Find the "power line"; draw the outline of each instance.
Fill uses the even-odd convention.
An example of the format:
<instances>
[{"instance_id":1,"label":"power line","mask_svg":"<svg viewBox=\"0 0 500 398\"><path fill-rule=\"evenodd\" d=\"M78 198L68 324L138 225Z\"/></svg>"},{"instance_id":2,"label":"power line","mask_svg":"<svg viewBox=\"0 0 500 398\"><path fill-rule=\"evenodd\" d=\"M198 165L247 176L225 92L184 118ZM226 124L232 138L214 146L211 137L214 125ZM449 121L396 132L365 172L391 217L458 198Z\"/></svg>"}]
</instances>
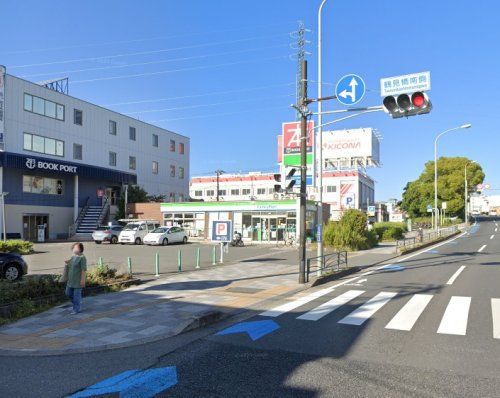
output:
<instances>
[{"instance_id":1,"label":"power line","mask_svg":"<svg viewBox=\"0 0 500 398\"><path fill-rule=\"evenodd\" d=\"M288 46L284 44L280 45L270 46L231 52L215 53L208 54L196 56L176 58L167 60L153 61L120 65L116 65L101 67L89 68L60 71L23 75L19 77L23 78L27 78L40 76L59 75L67 74L72 73L80 73L90 71L103 70L119 68L124 68L128 67L149 65L189 60L206 58L211 57L229 55L239 54L263 50L267 49L278 48Z\"/></svg>"},{"instance_id":2,"label":"power line","mask_svg":"<svg viewBox=\"0 0 500 398\"><path fill-rule=\"evenodd\" d=\"M245 61L232 62L213 65L201 66L188 68L174 69L161 71L141 73L139 74L134 74L114 76L90 79L78 80L72 81L72 85L77 84L100 81L104 81L139 77L150 76L188 71L199 70L229 66L248 63L274 60L288 58L288 56L277 56L279 57L262 58Z\"/></svg>"},{"instance_id":3,"label":"power line","mask_svg":"<svg viewBox=\"0 0 500 398\"><path fill-rule=\"evenodd\" d=\"M9 68L23 68L37 66L44 66L60 64L65 64L86 61L92 61L104 59L108 59L132 56L152 54L181 50L214 46L227 44L231 44L254 40L281 37L285 36L282 34L277 35L263 36L227 41L212 42L194 45L178 47L173 48L156 50L128 53L110 55L104 56L75 59L70 60L58 61L30 64L9 66Z\"/></svg>"}]
</instances>

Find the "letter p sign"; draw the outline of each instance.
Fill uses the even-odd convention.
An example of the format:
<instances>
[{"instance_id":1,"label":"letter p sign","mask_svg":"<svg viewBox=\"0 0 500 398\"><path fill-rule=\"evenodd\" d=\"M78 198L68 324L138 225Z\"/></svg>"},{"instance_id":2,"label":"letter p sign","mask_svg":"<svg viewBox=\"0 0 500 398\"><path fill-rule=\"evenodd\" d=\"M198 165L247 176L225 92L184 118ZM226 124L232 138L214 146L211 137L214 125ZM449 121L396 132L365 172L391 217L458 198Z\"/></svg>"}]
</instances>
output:
<instances>
[{"instance_id":1,"label":"letter p sign","mask_svg":"<svg viewBox=\"0 0 500 398\"><path fill-rule=\"evenodd\" d=\"M216 235L219 236L223 235L227 235L227 224L225 223L216 223Z\"/></svg>"},{"instance_id":2,"label":"letter p sign","mask_svg":"<svg viewBox=\"0 0 500 398\"><path fill-rule=\"evenodd\" d=\"M213 241L226 242L231 241L232 237L232 221L221 221L215 220L212 224L212 229L211 240Z\"/></svg>"}]
</instances>

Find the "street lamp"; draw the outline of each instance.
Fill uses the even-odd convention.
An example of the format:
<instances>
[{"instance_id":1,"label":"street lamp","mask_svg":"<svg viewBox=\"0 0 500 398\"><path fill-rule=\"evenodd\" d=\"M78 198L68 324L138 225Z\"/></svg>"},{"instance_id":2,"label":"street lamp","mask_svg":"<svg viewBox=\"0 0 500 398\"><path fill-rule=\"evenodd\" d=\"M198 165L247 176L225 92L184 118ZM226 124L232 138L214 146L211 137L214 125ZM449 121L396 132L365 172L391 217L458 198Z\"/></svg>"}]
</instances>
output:
<instances>
[{"instance_id":1,"label":"street lamp","mask_svg":"<svg viewBox=\"0 0 500 398\"><path fill-rule=\"evenodd\" d=\"M323 235L322 231L323 221L323 172L322 137L322 101L318 101L318 130L317 134L318 152L318 159L319 169L317 185L318 189L318 204L317 211L318 233L317 246L318 268L318 276L321 276L321 272L323 265ZM318 73L317 80L318 78L317 94L318 98L322 98L322 10L327 0L322 0L318 10L318 39L317 43L318 65Z\"/></svg>"},{"instance_id":2,"label":"street lamp","mask_svg":"<svg viewBox=\"0 0 500 398\"><path fill-rule=\"evenodd\" d=\"M434 216L435 224L435 230L437 230L439 225L438 221L439 217L438 204L438 197L437 176L438 178L437 171L437 144L440 137L449 132L458 130L463 129L467 129L472 126L469 122L468 124L464 124L444 131L437 135L434 145L434 206L435 218Z\"/></svg>"},{"instance_id":3,"label":"street lamp","mask_svg":"<svg viewBox=\"0 0 500 398\"><path fill-rule=\"evenodd\" d=\"M474 160L467 162L464 169L465 189L465 202L464 213L465 223L468 223L469 216L468 215L468 190L467 171L467 166L474 163L478 163Z\"/></svg>"}]
</instances>

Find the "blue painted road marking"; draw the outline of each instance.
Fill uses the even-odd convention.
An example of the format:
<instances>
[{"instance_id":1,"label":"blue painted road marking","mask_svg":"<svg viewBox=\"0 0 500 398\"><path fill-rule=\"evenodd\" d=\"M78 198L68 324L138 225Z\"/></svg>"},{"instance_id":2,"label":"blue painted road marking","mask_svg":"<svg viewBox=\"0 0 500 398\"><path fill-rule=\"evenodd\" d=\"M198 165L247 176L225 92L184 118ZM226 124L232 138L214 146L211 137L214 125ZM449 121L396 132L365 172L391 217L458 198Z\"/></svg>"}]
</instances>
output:
<instances>
[{"instance_id":1,"label":"blue painted road marking","mask_svg":"<svg viewBox=\"0 0 500 398\"><path fill-rule=\"evenodd\" d=\"M364 82L362 78L354 74L350 74L342 77L337 83L335 93L339 102L345 105L353 105L360 101L364 96L366 87Z\"/></svg>"},{"instance_id":2,"label":"blue painted road marking","mask_svg":"<svg viewBox=\"0 0 500 398\"><path fill-rule=\"evenodd\" d=\"M91 397L104 394L119 393L119 398L151 398L163 391L177 384L177 374L175 365L170 367L156 368L144 370L139 369L126 371L88 387L84 390L69 396L68 398L72 398Z\"/></svg>"},{"instance_id":3,"label":"blue painted road marking","mask_svg":"<svg viewBox=\"0 0 500 398\"><path fill-rule=\"evenodd\" d=\"M217 333L217 335L223 335L241 333L247 333L252 340L255 341L268 334L280 328L280 327L275 321L271 320L261 320L263 321L244 322L236 324Z\"/></svg>"},{"instance_id":4,"label":"blue painted road marking","mask_svg":"<svg viewBox=\"0 0 500 398\"><path fill-rule=\"evenodd\" d=\"M431 250L429 250L428 253L435 254L439 254L439 251L435 249Z\"/></svg>"},{"instance_id":5,"label":"blue painted road marking","mask_svg":"<svg viewBox=\"0 0 500 398\"><path fill-rule=\"evenodd\" d=\"M380 268L381 270L388 271L401 271L405 269L405 267L403 266L391 264L389 264Z\"/></svg>"}]
</instances>

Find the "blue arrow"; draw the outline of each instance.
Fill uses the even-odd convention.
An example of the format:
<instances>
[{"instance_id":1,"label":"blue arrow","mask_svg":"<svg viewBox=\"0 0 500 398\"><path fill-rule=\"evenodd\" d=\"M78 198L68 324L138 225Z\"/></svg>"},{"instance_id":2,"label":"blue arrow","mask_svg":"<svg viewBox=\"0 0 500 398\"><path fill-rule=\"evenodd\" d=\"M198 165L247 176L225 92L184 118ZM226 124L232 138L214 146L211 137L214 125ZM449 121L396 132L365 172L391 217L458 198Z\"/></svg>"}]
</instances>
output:
<instances>
[{"instance_id":1,"label":"blue arrow","mask_svg":"<svg viewBox=\"0 0 500 398\"><path fill-rule=\"evenodd\" d=\"M389 264L380 268L381 270L392 271L400 271L406 269L402 266L398 265Z\"/></svg>"},{"instance_id":2,"label":"blue arrow","mask_svg":"<svg viewBox=\"0 0 500 398\"><path fill-rule=\"evenodd\" d=\"M224 335L231 334L242 333L246 332L253 341L255 341L268 334L280 328L280 327L275 321L269 320L261 320L263 321L244 322L236 324L217 333L217 335Z\"/></svg>"},{"instance_id":3,"label":"blue arrow","mask_svg":"<svg viewBox=\"0 0 500 398\"><path fill-rule=\"evenodd\" d=\"M126 371L88 387L84 390L69 396L68 398L92 397L98 395L114 393L119 393L119 398L148 398L153 397L159 393L177 384L177 374L175 365L170 367L156 368L144 370L139 369Z\"/></svg>"}]
</instances>

